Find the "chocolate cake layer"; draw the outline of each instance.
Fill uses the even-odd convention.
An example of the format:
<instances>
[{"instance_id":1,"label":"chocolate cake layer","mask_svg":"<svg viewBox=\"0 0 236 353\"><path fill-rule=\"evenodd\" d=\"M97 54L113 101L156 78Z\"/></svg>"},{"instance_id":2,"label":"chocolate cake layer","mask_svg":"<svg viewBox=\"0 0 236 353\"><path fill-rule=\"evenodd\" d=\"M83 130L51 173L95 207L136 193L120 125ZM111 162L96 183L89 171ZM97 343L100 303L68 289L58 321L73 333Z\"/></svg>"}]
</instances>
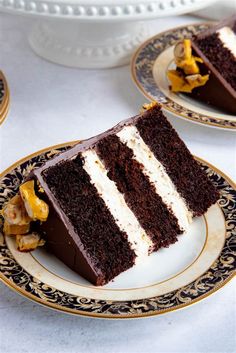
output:
<instances>
[{"instance_id":1,"label":"chocolate cake layer","mask_svg":"<svg viewBox=\"0 0 236 353\"><path fill-rule=\"evenodd\" d=\"M210 27L209 29L198 34L191 39L194 55L200 57L203 61L205 65L200 65L200 73L205 74L210 73L209 79L205 85L194 89L191 94L187 94L209 105L220 109L222 112L230 114L236 114L236 59L232 52L224 45L220 39L219 32L222 28L231 28L234 34L236 31L236 17L235 15L230 18L222 21L215 26Z\"/></svg>"},{"instance_id":2,"label":"chocolate cake layer","mask_svg":"<svg viewBox=\"0 0 236 353\"><path fill-rule=\"evenodd\" d=\"M142 171L142 165L135 160L131 149L124 145L116 135L111 135L102 139L96 146L96 151L104 164L108 172L107 174L109 178L115 182L118 189L124 196L126 202L135 215L141 225L152 240L154 247L154 251L163 246L168 246L177 240L177 234L181 233L176 217L171 212L162 201L161 197L156 192L154 188Z\"/></svg>"},{"instance_id":3,"label":"chocolate cake layer","mask_svg":"<svg viewBox=\"0 0 236 353\"><path fill-rule=\"evenodd\" d=\"M155 156L163 165L178 191L186 201L195 216L202 215L208 209L210 205L216 202L219 196L218 193L204 172L200 168L183 142L162 113L160 107L155 107L155 108L146 112L144 119L138 120L136 126L141 136L147 145L148 145Z\"/></svg>"},{"instance_id":4,"label":"chocolate cake layer","mask_svg":"<svg viewBox=\"0 0 236 353\"><path fill-rule=\"evenodd\" d=\"M63 212L67 215L89 258L95 270L98 268L101 273L95 284L104 284L122 272L133 266L135 258L135 253L130 249L130 245L127 239L127 234L121 232L107 208L102 199L98 194L96 189L91 183L90 178L83 168L83 159L78 155L75 159L62 162L44 171L43 176L49 188L58 201ZM72 261L68 266L73 267Z\"/></svg>"},{"instance_id":5,"label":"chocolate cake layer","mask_svg":"<svg viewBox=\"0 0 236 353\"><path fill-rule=\"evenodd\" d=\"M220 73L228 83L232 86L235 91L236 89L236 59L229 49L224 46L219 37L219 33L214 33L204 38L200 38L196 37L194 42L198 47L204 54L211 63Z\"/></svg>"}]
</instances>

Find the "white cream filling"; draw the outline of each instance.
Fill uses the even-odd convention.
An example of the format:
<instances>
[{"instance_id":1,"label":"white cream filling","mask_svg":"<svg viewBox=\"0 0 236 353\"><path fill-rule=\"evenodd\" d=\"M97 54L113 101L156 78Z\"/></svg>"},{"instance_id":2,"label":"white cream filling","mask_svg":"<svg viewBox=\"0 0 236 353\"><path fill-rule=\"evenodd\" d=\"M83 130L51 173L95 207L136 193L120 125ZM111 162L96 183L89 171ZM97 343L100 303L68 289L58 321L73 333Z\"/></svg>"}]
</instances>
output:
<instances>
[{"instance_id":1,"label":"white cream filling","mask_svg":"<svg viewBox=\"0 0 236 353\"><path fill-rule=\"evenodd\" d=\"M226 26L224 27L223 27L217 31L219 38L221 41L224 47L225 47L232 52L231 53L235 56L236 59L236 35L232 29L230 27Z\"/></svg>"},{"instance_id":2,"label":"white cream filling","mask_svg":"<svg viewBox=\"0 0 236 353\"><path fill-rule=\"evenodd\" d=\"M183 231L187 230L189 225L192 220L192 212L188 209L184 199L180 195L177 191L175 186L166 172L164 166L157 160L152 152L143 140L135 126L125 126L117 135L123 143L127 145L132 150L134 155L134 159L143 165L143 173L148 177L150 181L154 186L156 191L162 199L162 200L166 205L173 213L177 219L180 227Z\"/></svg>"},{"instance_id":3,"label":"white cream filling","mask_svg":"<svg viewBox=\"0 0 236 353\"><path fill-rule=\"evenodd\" d=\"M96 188L100 196L104 201L107 207L114 218L116 223L122 232L123 231L127 234L129 243L137 256L137 260L141 257L149 255L149 250L153 249L153 243L139 223L137 219L126 203L123 194L120 193L115 184L107 175L107 171L105 167L94 150L87 150L81 154L84 158L84 162L83 169L89 174L92 183Z\"/></svg>"}]
</instances>

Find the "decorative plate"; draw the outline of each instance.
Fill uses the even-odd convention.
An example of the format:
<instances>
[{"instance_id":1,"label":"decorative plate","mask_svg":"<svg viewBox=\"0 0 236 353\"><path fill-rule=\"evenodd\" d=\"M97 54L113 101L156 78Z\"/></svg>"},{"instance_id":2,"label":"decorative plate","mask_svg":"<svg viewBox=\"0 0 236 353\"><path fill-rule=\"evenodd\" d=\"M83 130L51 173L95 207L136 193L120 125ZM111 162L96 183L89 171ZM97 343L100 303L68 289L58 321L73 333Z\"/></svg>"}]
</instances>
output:
<instances>
[{"instance_id":1,"label":"decorative plate","mask_svg":"<svg viewBox=\"0 0 236 353\"><path fill-rule=\"evenodd\" d=\"M5 78L2 72L0 70L0 125L2 124L5 119L9 109L9 91L7 83Z\"/></svg>"},{"instance_id":2,"label":"decorative plate","mask_svg":"<svg viewBox=\"0 0 236 353\"><path fill-rule=\"evenodd\" d=\"M202 23L175 28L161 33L151 38L141 45L134 55L131 64L132 77L135 83L141 91L148 99L157 101L163 106L164 110L170 111L174 116L184 119L209 126L232 130L236 131L236 116L225 114L216 109L198 101L188 97L183 94L178 94L174 93L169 90L169 83L166 74L168 69L175 67L173 58L174 56L173 51L175 43L183 38L190 37L195 34L210 27L213 24L207 23Z\"/></svg>"},{"instance_id":3,"label":"decorative plate","mask_svg":"<svg viewBox=\"0 0 236 353\"><path fill-rule=\"evenodd\" d=\"M108 318L132 318L149 316L161 314L188 306L210 295L227 283L236 274L236 187L230 179L217 169L201 159L196 158L220 192L221 197L217 204L213 205L204 216L194 219L187 234L179 236L179 241L166 249L162 249L150 256L140 264L118 276L114 281L103 287L95 287L68 268L51 254L42 248L30 253L21 253L16 250L14 237L5 237L0 232L0 278L6 285L27 297L43 305L69 313L93 317ZM18 191L19 185L32 169L39 166L61 151L65 150L76 142L51 147L33 154L17 162L2 173L0 177L0 210L6 201Z\"/></svg>"}]
</instances>

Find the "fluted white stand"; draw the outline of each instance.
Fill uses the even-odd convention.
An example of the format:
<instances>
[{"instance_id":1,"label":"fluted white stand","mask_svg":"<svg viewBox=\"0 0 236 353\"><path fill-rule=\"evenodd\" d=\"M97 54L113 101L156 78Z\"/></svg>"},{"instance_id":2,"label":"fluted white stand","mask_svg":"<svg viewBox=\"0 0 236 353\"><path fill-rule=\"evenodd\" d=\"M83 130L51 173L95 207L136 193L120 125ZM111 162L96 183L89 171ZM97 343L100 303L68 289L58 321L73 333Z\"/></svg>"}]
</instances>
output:
<instances>
[{"instance_id":1,"label":"fluted white stand","mask_svg":"<svg viewBox=\"0 0 236 353\"><path fill-rule=\"evenodd\" d=\"M141 21L167 16L186 13L203 8L217 1L216 0L127 0L19 0L0 0L0 10L11 13L15 13L35 17L36 22L29 34L29 41L32 48L38 55L45 58L50 61L67 66L83 68L108 68L127 64L133 52L148 36L147 23Z\"/></svg>"},{"instance_id":2,"label":"fluted white stand","mask_svg":"<svg viewBox=\"0 0 236 353\"><path fill-rule=\"evenodd\" d=\"M53 62L68 66L84 68L107 68L127 64L135 48L147 38L148 32L145 24L141 22L103 23L94 23L71 21L40 21L35 25L33 30L29 36L30 45L37 54Z\"/></svg>"}]
</instances>

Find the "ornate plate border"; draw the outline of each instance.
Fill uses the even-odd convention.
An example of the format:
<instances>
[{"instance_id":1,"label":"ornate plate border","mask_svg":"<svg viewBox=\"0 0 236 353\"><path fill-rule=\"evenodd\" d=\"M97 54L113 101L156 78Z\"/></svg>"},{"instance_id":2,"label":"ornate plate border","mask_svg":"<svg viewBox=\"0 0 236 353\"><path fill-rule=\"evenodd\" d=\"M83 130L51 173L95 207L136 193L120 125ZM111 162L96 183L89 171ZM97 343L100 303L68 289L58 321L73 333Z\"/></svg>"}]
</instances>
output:
<instances>
[{"instance_id":1,"label":"ornate plate border","mask_svg":"<svg viewBox=\"0 0 236 353\"><path fill-rule=\"evenodd\" d=\"M207 173L209 177L215 184L221 193L221 197L219 203L225 217L226 227L226 238L224 246L221 253L218 258L206 272L190 284L161 296L142 300L128 301L116 301L96 300L72 295L48 286L32 276L19 265L15 260L7 247L2 234L0 232L0 280L10 287L26 297L44 305L64 312L99 318L134 318L158 315L185 307L197 302L210 295L225 285L231 279L235 276L236 272L236 185L223 173L208 163L199 158L197 158L202 167ZM3 172L0 176L0 208L6 200L17 192L19 185L23 179L32 169L40 165L61 151L67 149L77 142L66 143L46 148L20 160Z\"/></svg>"},{"instance_id":2,"label":"ornate plate border","mask_svg":"<svg viewBox=\"0 0 236 353\"><path fill-rule=\"evenodd\" d=\"M2 72L0 70L0 125L2 124L6 117L9 109L9 91L7 82Z\"/></svg>"},{"instance_id":3,"label":"ornate plate border","mask_svg":"<svg viewBox=\"0 0 236 353\"><path fill-rule=\"evenodd\" d=\"M190 37L198 32L206 29L210 27L213 23L202 23L198 24L194 24L175 28L161 33L152 37L143 43L136 51L131 61L131 73L133 81L142 93L150 100L155 100L162 104L163 108L173 113L182 118L202 124L225 129L236 130L236 119L235 121L224 119L219 119L198 113L188 109L173 101L162 92L158 87L153 76L153 69L156 58L165 50L169 47L173 45L179 40L185 37Z\"/></svg>"}]
</instances>

